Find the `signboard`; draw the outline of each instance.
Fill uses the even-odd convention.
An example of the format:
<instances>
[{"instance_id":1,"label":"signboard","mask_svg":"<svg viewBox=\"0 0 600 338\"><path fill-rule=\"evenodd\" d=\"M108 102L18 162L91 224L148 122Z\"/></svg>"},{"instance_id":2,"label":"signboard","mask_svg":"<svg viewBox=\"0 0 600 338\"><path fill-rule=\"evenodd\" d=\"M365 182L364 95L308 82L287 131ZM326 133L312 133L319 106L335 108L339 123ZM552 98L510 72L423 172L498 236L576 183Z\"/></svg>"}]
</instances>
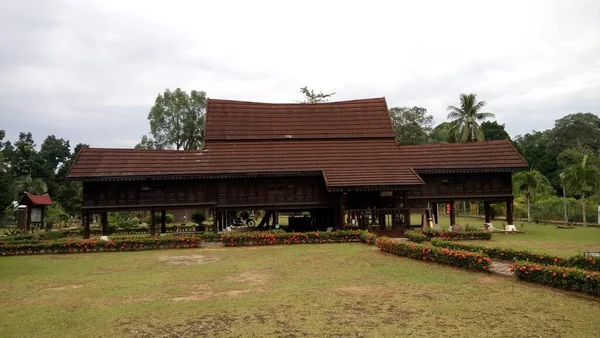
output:
<instances>
[{"instance_id":1,"label":"signboard","mask_svg":"<svg viewBox=\"0 0 600 338\"><path fill-rule=\"evenodd\" d=\"M41 223L42 219L42 208L40 208L32 207L31 212L31 217L30 222L33 223Z\"/></svg>"},{"instance_id":2,"label":"signboard","mask_svg":"<svg viewBox=\"0 0 600 338\"><path fill-rule=\"evenodd\" d=\"M381 191L380 194L381 197L389 197L393 196L393 192L391 191Z\"/></svg>"}]
</instances>

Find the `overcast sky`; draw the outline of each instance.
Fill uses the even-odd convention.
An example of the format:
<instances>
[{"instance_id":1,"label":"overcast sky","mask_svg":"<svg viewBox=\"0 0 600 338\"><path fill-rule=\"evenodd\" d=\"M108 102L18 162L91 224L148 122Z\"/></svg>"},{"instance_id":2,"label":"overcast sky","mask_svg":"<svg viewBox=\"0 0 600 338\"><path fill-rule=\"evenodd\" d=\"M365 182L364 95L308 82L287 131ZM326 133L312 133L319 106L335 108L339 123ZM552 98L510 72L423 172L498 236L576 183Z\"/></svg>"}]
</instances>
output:
<instances>
[{"instance_id":1,"label":"overcast sky","mask_svg":"<svg viewBox=\"0 0 600 338\"><path fill-rule=\"evenodd\" d=\"M270 102L288 102L301 99L298 89L305 86L326 92L334 91L336 100L386 96L389 107L421 105L434 115L436 124L445 121L447 105L457 105L460 92L476 92L513 136L531 131L551 128L555 120L569 113L582 111L600 114L600 0L538 1L398 1L271 1L165 1L1 0L0 5L0 129L6 129L9 140L14 141L20 131L31 131L38 145L49 134L98 147L133 147L148 130L147 114L157 94L168 88L205 90L209 97Z\"/></svg>"}]
</instances>

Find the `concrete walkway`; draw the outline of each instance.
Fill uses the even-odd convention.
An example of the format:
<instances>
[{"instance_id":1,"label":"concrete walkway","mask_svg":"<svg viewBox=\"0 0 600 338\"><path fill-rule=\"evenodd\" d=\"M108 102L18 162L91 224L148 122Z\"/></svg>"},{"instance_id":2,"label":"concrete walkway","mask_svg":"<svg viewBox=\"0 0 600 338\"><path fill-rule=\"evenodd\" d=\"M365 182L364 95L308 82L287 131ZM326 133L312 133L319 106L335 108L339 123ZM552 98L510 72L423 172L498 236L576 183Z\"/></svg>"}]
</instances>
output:
<instances>
[{"instance_id":1,"label":"concrete walkway","mask_svg":"<svg viewBox=\"0 0 600 338\"><path fill-rule=\"evenodd\" d=\"M492 260L492 267L491 271L495 273L508 276L511 276L515 275L511 271L513 264L512 262L506 261Z\"/></svg>"}]
</instances>

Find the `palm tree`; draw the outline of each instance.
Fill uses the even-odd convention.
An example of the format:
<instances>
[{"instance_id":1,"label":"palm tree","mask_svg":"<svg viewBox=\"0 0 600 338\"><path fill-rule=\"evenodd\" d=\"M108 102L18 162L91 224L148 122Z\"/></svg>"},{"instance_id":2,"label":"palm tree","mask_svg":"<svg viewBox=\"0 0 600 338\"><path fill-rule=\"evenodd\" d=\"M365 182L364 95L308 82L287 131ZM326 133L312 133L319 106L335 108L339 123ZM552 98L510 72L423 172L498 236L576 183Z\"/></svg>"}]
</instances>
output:
<instances>
[{"instance_id":1,"label":"palm tree","mask_svg":"<svg viewBox=\"0 0 600 338\"><path fill-rule=\"evenodd\" d=\"M25 192L29 192L36 195L41 195L47 193L47 185L42 179L38 178L32 178L30 174L19 178L15 183L15 188L20 194Z\"/></svg>"},{"instance_id":2,"label":"palm tree","mask_svg":"<svg viewBox=\"0 0 600 338\"><path fill-rule=\"evenodd\" d=\"M460 95L460 108L453 106L448 106L446 110L450 111L447 118L452 120L453 130L460 142L465 142L484 141L484 135L479 123L487 121L486 119L495 117L494 113L480 111L486 104L485 100L477 102L476 94L463 94Z\"/></svg>"},{"instance_id":3,"label":"palm tree","mask_svg":"<svg viewBox=\"0 0 600 338\"><path fill-rule=\"evenodd\" d=\"M527 221L531 222L531 201L535 195L539 194L550 193L552 192L551 184L547 178L537 170L531 170L527 171L523 171L516 173L513 177L513 184L514 190L518 193L522 193L526 199L527 207Z\"/></svg>"},{"instance_id":4,"label":"palm tree","mask_svg":"<svg viewBox=\"0 0 600 338\"><path fill-rule=\"evenodd\" d=\"M600 169L593 165L587 163L588 155L584 155L582 162L571 166L565 172L564 179L565 177L565 183L568 189L573 193L581 195L583 216L583 225L586 226L586 217L585 206L586 208L585 199L586 193L590 193L600 187Z\"/></svg>"}]
</instances>

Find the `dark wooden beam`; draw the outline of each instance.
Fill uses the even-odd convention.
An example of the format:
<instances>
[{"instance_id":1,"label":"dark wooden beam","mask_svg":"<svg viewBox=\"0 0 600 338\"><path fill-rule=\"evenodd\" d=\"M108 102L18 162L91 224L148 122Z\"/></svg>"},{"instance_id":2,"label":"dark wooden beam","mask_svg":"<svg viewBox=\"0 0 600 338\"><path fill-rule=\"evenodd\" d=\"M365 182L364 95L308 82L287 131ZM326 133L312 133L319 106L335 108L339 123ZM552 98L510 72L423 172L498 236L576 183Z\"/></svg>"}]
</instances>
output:
<instances>
[{"instance_id":1,"label":"dark wooden beam","mask_svg":"<svg viewBox=\"0 0 600 338\"><path fill-rule=\"evenodd\" d=\"M89 239L90 237L90 220L91 216L89 212L87 211L83 211L82 216L82 220L84 229L83 238L85 239Z\"/></svg>"},{"instance_id":2,"label":"dark wooden beam","mask_svg":"<svg viewBox=\"0 0 600 338\"><path fill-rule=\"evenodd\" d=\"M507 225L514 225L513 220L513 198L512 196L506 200L506 217Z\"/></svg>"},{"instance_id":3,"label":"dark wooden beam","mask_svg":"<svg viewBox=\"0 0 600 338\"><path fill-rule=\"evenodd\" d=\"M150 223L149 228L150 236L155 236L156 230L155 224L156 226L155 217L155 210L153 209L151 209L150 219Z\"/></svg>"},{"instance_id":4,"label":"dark wooden beam","mask_svg":"<svg viewBox=\"0 0 600 338\"><path fill-rule=\"evenodd\" d=\"M165 232L166 234L166 210L164 209L162 210L161 211L161 225L160 232L164 234Z\"/></svg>"},{"instance_id":5,"label":"dark wooden beam","mask_svg":"<svg viewBox=\"0 0 600 338\"><path fill-rule=\"evenodd\" d=\"M456 224L456 218L455 205L455 201L453 198L450 202L450 225L452 226Z\"/></svg>"},{"instance_id":6,"label":"dark wooden beam","mask_svg":"<svg viewBox=\"0 0 600 338\"><path fill-rule=\"evenodd\" d=\"M432 205L432 212L433 216L434 224L438 224L438 204L437 202L433 202Z\"/></svg>"},{"instance_id":7,"label":"dark wooden beam","mask_svg":"<svg viewBox=\"0 0 600 338\"><path fill-rule=\"evenodd\" d=\"M487 201L484 201L484 207L485 223L487 224L491 223L491 202Z\"/></svg>"},{"instance_id":8,"label":"dark wooden beam","mask_svg":"<svg viewBox=\"0 0 600 338\"><path fill-rule=\"evenodd\" d=\"M101 235L103 236L107 236L108 234L108 217L107 212L103 212L100 214L101 220Z\"/></svg>"}]
</instances>

